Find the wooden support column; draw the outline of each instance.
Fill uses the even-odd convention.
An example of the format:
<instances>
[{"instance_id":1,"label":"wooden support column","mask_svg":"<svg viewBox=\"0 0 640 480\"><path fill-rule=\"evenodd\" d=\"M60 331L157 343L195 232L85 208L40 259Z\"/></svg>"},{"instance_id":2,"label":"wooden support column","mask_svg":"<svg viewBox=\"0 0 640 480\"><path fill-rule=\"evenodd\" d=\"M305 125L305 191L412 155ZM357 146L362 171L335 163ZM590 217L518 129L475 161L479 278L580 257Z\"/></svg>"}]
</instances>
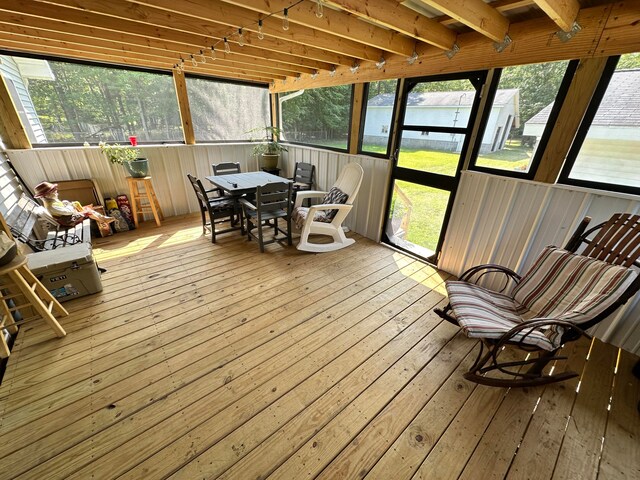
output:
<instances>
[{"instance_id":1,"label":"wooden support column","mask_svg":"<svg viewBox=\"0 0 640 480\"><path fill-rule=\"evenodd\" d=\"M348 153L353 154L358 154L358 148L360 128L363 120L362 117L362 108L364 100L364 83L354 84L352 104L352 111L350 131Z\"/></svg>"},{"instance_id":2,"label":"wooden support column","mask_svg":"<svg viewBox=\"0 0 640 480\"><path fill-rule=\"evenodd\" d=\"M174 82L183 130L184 139L185 143L191 145L196 143L189 103L186 84L185 75L174 70L173 75Z\"/></svg>"},{"instance_id":3,"label":"wooden support column","mask_svg":"<svg viewBox=\"0 0 640 480\"><path fill-rule=\"evenodd\" d=\"M5 78L0 74L0 136L7 149L31 149L32 146L24 126L20 118L16 107L10 94Z\"/></svg>"},{"instance_id":4,"label":"wooden support column","mask_svg":"<svg viewBox=\"0 0 640 480\"><path fill-rule=\"evenodd\" d=\"M535 178L536 181L547 183L555 183L561 170L568 152L600 79L608 59L604 57L596 58L582 59L571 83L564 102L537 171Z\"/></svg>"},{"instance_id":5,"label":"wooden support column","mask_svg":"<svg viewBox=\"0 0 640 480\"><path fill-rule=\"evenodd\" d=\"M272 126L279 127L278 120L278 116L280 112L278 112L278 107L277 94L273 93L270 93L271 113L271 122Z\"/></svg>"}]
</instances>

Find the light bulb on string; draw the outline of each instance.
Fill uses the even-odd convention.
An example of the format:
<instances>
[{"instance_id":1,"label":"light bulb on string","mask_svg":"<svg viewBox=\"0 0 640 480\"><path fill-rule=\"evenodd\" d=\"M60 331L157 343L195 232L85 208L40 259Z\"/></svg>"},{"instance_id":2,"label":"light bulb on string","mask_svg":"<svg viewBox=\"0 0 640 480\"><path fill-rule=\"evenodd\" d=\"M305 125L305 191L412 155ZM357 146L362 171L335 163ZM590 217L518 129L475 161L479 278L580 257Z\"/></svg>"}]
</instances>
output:
<instances>
[{"instance_id":1,"label":"light bulb on string","mask_svg":"<svg viewBox=\"0 0 640 480\"><path fill-rule=\"evenodd\" d=\"M350 68L351 73L353 73L353 74L357 73L360 67L360 63L358 62L354 62L354 63Z\"/></svg>"},{"instance_id":2,"label":"light bulb on string","mask_svg":"<svg viewBox=\"0 0 640 480\"><path fill-rule=\"evenodd\" d=\"M285 31L289 30L289 23L288 8L285 8L283 11L283 22L282 27Z\"/></svg>"},{"instance_id":3,"label":"light bulb on string","mask_svg":"<svg viewBox=\"0 0 640 480\"><path fill-rule=\"evenodd\" d=\"M245 45L245 39L242 28L241 27L238 31L238 44L241 48L242 47Z\"/></svg>"},{"instance_id":4,"label":"light bulb on string","mask_svg":"<svg viewBox=\"0 0 640 480\"><path fill-rule=\"evenodd\" d=\"M184 58L180 57L180 61L179 66L180 70L183 71L185 70L185 62Z\"/></svg>"},{"instance_id":5,"label":"light bulb on string","mask_svg":"<svg viewBox=\"0 0 640 480\"><path fill-rule=\"evenodd\" d=\"M211 50L210 55L212 60L214 60L216 59L216 55L215 46L211 46Z\"/></svg>"},{"instance_id":6,"label":"light bulb on string","mask_svg":"<svg viewBox=\"0 0 640 480\"><path fill-rule=\"evenodd\" d=\"M192 53L190 56L191 60L191 62L194 67L198 65L198 63L194 55Z\"/></svg>"},{"instance_id":7,"label":"light bulb on string","mask_svg":"<svg viewBox=\"0 0 640 480\"><path fill-rule=\"evenodd\" d=\"M175 64L174 66L174 70L176 73L177 74L182 74L182 71L179 65L180 64Z\"/></svg>"},{"instance_id":8,"label":"light bulb on string","mask_svg":"<svg viewBox=\"0 0 640 480\"><path fill-rule=\"evenodd\" d=\"M231 51L229 43L227 38L225 36L224 38L224 50L227 54L231 53Z\"/></svg>"},{"instance_id":9,"label":"light bulb on string","mask_svg":"<svg viewBox=\"0 0 640 480\"><path fill-rule=\"evenodd\" d=\"M376 68L380 70L383 69L386 63L385 57L381 56L379 61L375 63Z\"/></svg>"},{"instance_id":10,"label":"light bulb on string","mask_svg":"<svg viewBox=\"0 0 640 480\"><path fill-rule=\"evenodd\" d=\"M316 11L316 17L318 18L322 18L323 16L323 4L322 0L317 0Z\"/></svg>"},{"instance_id":11,"label":"light bulb on string","mask_svg":"<svg viewBox=\"0 0 640 480\"><path fill-rule=\"evenodd\" d=\"M206 63L207 61L207 59L205 55L203 50L200 50L199 54L197 59L199 63Z\"/></svg>"},{"instance_id":12,"label":"light bulb on string","mask_svg":"<svg viewBox=\"0 0 640 480\"><path fill-rule=\"evenodd\" d=\"M310 75L312 79L316 79L317 78L319 74L318 70L316 70Z\"/></svg>"},{"instance_id":13,"label":"light bulb on string","mask_svg":"<svg viewBox=\"0 0 640 480\"><path fill-rule=\"evenodd\" d=\"M261 19L259 19L258 24L258 34L257 36L259 40L263 40L264 39L263 24L263 20Z\"/></svg>"},{"instance_id":14,"label":"light bulb on string","mask_svg":"<svg viewBox=\"0 0 640 480\"><path fill-rule=\"evenodd\" d=\"M336 74L336 67L334 66L333 65L330 71L329 70L329 75L330 77L334 77Z\"/></svg>"}]
</instances>

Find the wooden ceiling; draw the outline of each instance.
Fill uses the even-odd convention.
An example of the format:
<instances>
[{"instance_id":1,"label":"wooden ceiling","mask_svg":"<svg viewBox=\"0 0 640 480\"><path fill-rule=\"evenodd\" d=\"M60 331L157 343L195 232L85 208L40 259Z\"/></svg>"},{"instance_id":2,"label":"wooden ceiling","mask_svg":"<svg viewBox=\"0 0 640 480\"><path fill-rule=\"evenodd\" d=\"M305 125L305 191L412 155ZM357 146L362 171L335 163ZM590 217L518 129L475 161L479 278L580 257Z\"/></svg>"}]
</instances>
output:
<instances>
[{"instance_id":1,"label":"wooden ceiling","mask_svg":"<svg viewBox=\"0 0 640 480\"><path fill-rule=\"evenodd\" d=\"M640 50L640 1L611 2L592 0L498 0L487 3L481 0L322 0L45 0L1 0L0 5L0 49L168 70L182 64L185 72L271 84L273 91L456 71L549 60L609 55ZM573 38L564 43L555 32L570 31L576 22L582 28ZM192 64L192 54L198 62L201 50L207 58L207 63ZM285 8L290 28L282 28ZM225 37L231 50L225 54ZM215 49L216 59L211 58L211 46Z\"/></svg>"}]
</instances>

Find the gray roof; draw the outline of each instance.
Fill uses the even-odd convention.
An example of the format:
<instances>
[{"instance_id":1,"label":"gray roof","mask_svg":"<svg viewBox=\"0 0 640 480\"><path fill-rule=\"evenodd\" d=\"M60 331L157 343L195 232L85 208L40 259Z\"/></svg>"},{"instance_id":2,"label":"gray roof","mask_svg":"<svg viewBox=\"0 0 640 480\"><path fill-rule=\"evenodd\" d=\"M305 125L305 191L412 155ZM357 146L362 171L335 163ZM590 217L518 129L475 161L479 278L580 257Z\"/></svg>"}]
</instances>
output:
<instances>
[{"instance_id":1,"label":"gray roof","mask_svg":"<svg viewBox=\"0 0 640 480\"><path fill-rule=\"evenodd\" d=\"M448 91L446 92L413 92L409 93L407 106L471 106L474 98L474 91ZM494 105L501 106L513 101L513 97L519 94L519 89L501 89L496 92ZM395 93L379 94L368 101L368 106L393 106Z\"/></svg>"},{"instance_id":2,"label":"gray roof","mask_svg":"<svg viewBox=\"0 0 640 480\"><path fill-rule=\"evenodd\" d=\"M605 95L593 120L592 125L608 126L612 125L621 126L640 126L640 69L634 69L630 70L620 70L615 72L612 77ZM525 123L530 124L546 124L553 106L552 102Z\"/></svg>"}]
</instances>

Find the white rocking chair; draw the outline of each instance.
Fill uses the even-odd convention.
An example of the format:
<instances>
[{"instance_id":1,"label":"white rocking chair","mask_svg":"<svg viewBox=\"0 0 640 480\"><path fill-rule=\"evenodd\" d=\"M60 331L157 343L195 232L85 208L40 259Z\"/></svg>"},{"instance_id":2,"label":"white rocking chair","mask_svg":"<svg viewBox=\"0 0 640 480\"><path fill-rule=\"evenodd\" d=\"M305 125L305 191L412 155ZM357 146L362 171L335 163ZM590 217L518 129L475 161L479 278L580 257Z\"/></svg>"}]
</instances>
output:
<instances>
[{"instance_id":1,"label":"white rocking chair","mask_svg":"<svg viewBox=\"0 0 640 480\"><path fill-rule=\"evenodd\" d=\"M320 191L301 191L297 193L294 209L294 218L304 219L304 224L300 227L301 231L300 240L297 246L297 250L312 252L327 252L336 250L352 245L356 241L346 237L342 227L342 223L352 208L363 179L364 171L358 163L349 163L343 169L333 187L338 189L347 196L345 203L324 203L307 208L302 206L303 201L308 198L324 198L328 192ZM309 235L327 235L333 238L332 243L309 243ZM332 219L327 212L336 212Z\"/></svg>"}]
</instances>

